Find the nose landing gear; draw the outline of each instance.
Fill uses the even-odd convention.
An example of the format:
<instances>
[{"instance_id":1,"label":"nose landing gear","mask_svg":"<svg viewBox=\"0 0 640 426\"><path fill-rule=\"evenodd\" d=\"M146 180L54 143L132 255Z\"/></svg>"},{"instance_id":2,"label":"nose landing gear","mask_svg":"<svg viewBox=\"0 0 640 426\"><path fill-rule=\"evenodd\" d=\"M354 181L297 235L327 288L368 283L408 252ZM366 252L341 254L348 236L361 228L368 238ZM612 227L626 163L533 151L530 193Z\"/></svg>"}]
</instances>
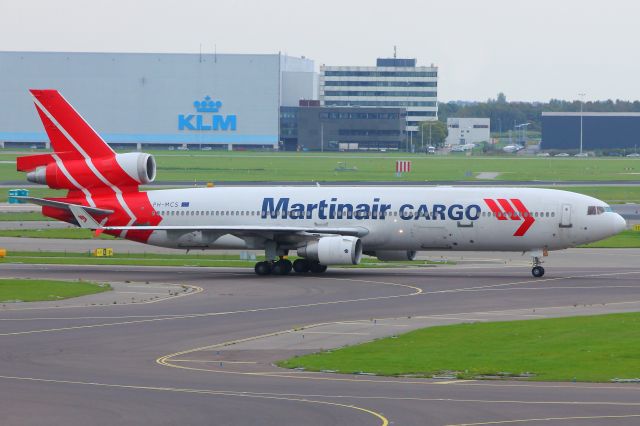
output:
<instances>
[{"instance_id":1,"label":"nose landing gear","mask_svg":"<svg viewBox=\"0 0 640 426\"><path fill-rule=\"evenodd\" d=\"M541 277L544 275L545 271L543 267L541 266L534 266L532 269L532 275L537 278Z\"/></svg>"},{"instance_id":2,"label":"nose landing gear","mask_svg":"<svg viewBox=\"0 0 640 426\"><path fill-rule=\"evenodd\" d=\"M539 257L535 256L533 256L533 260L532 275L537 278L539 278L543 276L545 272L544 268L541 265L542 262Z\"/></svg>"}]
</instances>

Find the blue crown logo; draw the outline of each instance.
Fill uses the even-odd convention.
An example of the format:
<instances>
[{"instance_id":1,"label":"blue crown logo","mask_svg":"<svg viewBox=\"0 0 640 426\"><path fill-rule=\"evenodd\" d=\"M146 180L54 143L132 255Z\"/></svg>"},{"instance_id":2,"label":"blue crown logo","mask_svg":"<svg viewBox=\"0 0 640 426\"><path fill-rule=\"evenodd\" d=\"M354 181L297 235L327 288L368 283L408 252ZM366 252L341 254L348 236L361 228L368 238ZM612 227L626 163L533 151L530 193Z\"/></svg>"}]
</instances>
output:
<instances>
[{"instance_id":1,"label":"blue crown logo","mask_svg":"<svg viewBox=\"0 0 640 426\"><path fill-rule=\"evenodd\" d=\"M213 101L210 96L206 96L202 101L195 101L193 104L197 112L207 112L214 113L218 112L222 105L222 101Z\"/></svg>"}]
</instances>

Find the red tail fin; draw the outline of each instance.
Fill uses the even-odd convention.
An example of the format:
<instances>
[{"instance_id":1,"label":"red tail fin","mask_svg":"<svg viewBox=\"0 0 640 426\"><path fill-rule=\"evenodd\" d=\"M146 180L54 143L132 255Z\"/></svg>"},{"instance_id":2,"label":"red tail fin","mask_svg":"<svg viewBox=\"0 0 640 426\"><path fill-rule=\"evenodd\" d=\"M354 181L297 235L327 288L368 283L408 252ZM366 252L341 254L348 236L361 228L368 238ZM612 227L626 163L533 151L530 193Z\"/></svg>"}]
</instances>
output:
<instances>
[{"instance_id":1,"label":"red tail fin","mask_svg":"<svg viewBox=\"0 0 640 426\"><path fill-rule=\"evenodd\" d=\"M17 160L17 170L28 172L27 179L32 182L46 184L51 188L66 189L75 192L81 191L89 201L89 195L96 195L103 192L112 193L137 192L139 184L150 183L155 177L155 161L151 155L139 153L116 154L97 133L56 90L31 90L36 108L51 142L53 153L49 154L21 157Z\"/></svg>"},{"instance_id":2,"label":"red tail fin","mask_svg":"<svg viewBox=\"0 0 640 426\"><path fill-rule=\"evenodd\" d=\"M51 188L69 190L67 197L58 200L64 204L91 207L95 213L96 209L112 211L108 218L108 224L119 225L132 225L138 222L156 224L161 220L152 207L146 194L139 191L139 185L154 181L156 170L155 161L151 155L142 153L116 154L97 133L56 90L31 90L37 111L44 125L53 149L53 153L18 158L17 163L18 170L27 172L27 180L47 185ZM50 204L43 207L43 213L48 216L74 223L79 221L65 209ZM131 233L126 237L139 241L146 241L151 231L137 231ZM124 237L128 233L116 231L112 234Z\"/></svg>"},{"instance_id":3,"label":"red tail fin","mask_svg":"<svg viewBox=\"0 0 640 426\"><path fill-rule=\"evenodd\" d=\"M115 155L113 151L96 132L64 98L57 90L30 90L34 98L35 105L50 140L54 153L66 153L70 156L81 158L109 157Z\"/></svg>"}]
</instances>

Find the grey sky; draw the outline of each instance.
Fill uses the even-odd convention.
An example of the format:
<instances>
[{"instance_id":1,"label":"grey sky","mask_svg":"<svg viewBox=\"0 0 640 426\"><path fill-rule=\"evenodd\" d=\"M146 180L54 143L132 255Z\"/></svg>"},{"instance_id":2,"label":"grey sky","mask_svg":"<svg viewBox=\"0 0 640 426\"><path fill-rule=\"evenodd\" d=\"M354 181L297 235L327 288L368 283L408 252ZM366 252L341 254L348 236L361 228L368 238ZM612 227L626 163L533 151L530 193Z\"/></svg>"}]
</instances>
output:
<instances>
[{"instance_id":1,"label":"grey sky","mask_svg":"<svg viewBox=\"0 0 640 426\"><path fill-rule=\"evenodd\" d=\"M438 1L342 0L229 0L225 1L161 0L112 0L108 1L64 0L0 0L0 50L164 52L198 52L201 43L205 52L211 52L215 43L219 53L273 53L279 51L298 56L304 55L316 61L316 65L373 65L377 56L391 56L395 44L401 57L416 57L421 65L433 63L440 67L439 100L484 100L503 90L510 100L576 99L579 92L586 92L588 99L640 99L640 2L620 0L597 1L593 0L442 0Z\"/></svg>"}]
</instances>

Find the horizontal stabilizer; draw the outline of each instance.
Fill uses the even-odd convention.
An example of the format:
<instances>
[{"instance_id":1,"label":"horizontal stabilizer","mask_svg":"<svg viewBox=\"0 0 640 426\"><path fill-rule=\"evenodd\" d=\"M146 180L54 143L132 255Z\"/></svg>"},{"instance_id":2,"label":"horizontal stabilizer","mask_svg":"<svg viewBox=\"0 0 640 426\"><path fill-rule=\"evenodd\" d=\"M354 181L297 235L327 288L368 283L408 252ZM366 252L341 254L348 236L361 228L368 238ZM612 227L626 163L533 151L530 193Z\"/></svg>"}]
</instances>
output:
<instances>
[{"instance_id":1,"label":"horizontal stabilizer","mask_svg":"<svg viewBox=\"0 0 640 426\"><path fill-rule=\"evenodd\" d=\"M55 160L51 154L35 154L37 155L32 155L17 157L16 161L16 165L17 171L25 172L29 172L41 166L45 166L55 161Z\"/></svg>"},{"instance_id":2,"label":"horizontal stabilizer","mask_svg":"<svg viewBox=\"0 0 640 426\"><path fill-rule=\"evenodd\" d=\"M70 210L76 219L81 228L86 228L96 230L101 227L92 217L86 210L86 208L76 205L71 204L69 207Z\"/></svg>"},{"instance_id":3,"label":"horizontal stabilizer","mask_svg":"<svg viewBox=\"0 0 640 426\"><path fill-rule=\"evenodd\" d=\"M33 197L23 196L15 196L14 198L25 202L43 206L56 208L69 211L73 213L71 210L71 206L76 206L84 209L87 213L99 215L109 215L115 212L113 210L103 209L94 207L90 207L81 205L51 200Z\"/></svg>"}]
</instances>

